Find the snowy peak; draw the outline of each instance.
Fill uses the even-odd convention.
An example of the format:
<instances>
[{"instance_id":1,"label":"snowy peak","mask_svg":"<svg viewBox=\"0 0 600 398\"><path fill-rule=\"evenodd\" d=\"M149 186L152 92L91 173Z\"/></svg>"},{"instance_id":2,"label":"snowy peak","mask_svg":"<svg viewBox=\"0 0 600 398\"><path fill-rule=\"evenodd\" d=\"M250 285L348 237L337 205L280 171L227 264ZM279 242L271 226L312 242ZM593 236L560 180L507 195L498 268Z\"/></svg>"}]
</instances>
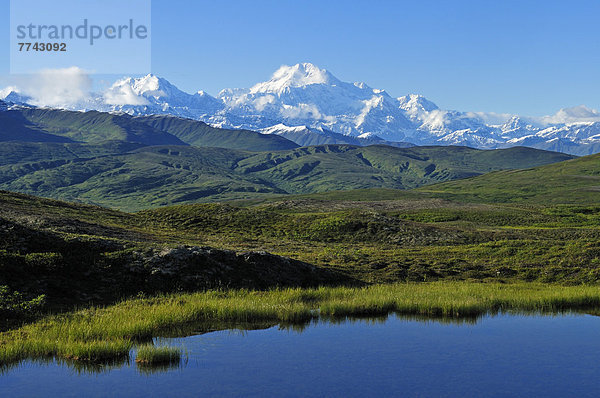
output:
<instances>
[{"instance_id":1,"label":"snowy peak","mask_svg":"<svg viewBox=\"0 0 600 398\"><path fill-rule=\"evenodd\" d=\"M141 114L156 113L160 114L169 113L179 116L196 118L202 115L216 112L224 106L221 101L201 91L193 95L186 93L182 91L165 79L150 74L140 78L134 78L128 77L117 81L102 95L105 103L117 110L135 114Z\"/></svg>"},{"instance_id":2,"label":"snowy peak","mask_svg":"<svg viewBox=\"0 0 600 398\"><path fill-rule=\"evenodd\" d=\"M494 148L515 145L527 145L546 149L578 151L573 153L585 154L600 145L600 112L582 105L559 110L555 115L534 118L491 113L463 112L442 109L421 95L411 94L396 99L383 90L372 88L361 82L352 83L340 81L329 72L310 63L300 63L292 66L282 66L266 81L249 88L222 90L217 99L202 91L191 94L182 91L168 81L152 74L141 77L127 77L119 80L102 93L87 93L85 98L74 100L63 105L47 102L37 94L38 90L30 91L25 87L8 87L0 90L1 108L32 104L74 110L96 110L108 112L125 112L132 115L164 114L200 120L218 127L247 129L285 136L301 145L318 145L334 143L348 143L354 145L368 145L384 142L388 145L399 145L400 140L422 145L466 145L482 148ZM55 97L68 102L68 96L59 93Z\"/></svg>"},{"instance_id":3,"label":"snowy peak","mask_svg":"<svg viewBox=\"0 0 600 398\"><path fill-rule=\"evenodd\" d=\"M411 120L423 120L425 115L428 113L439 109L436 104L428 100L421 95L412 94L397 98L399 105L400 109L405 110Z\"/></svg>"},{"instance_id":4,"label":"snowy peak","mask_svg":"<svg viewBox=\"0 0 600 398\"><path fill-rule=\"evenodd\" d=\"M269 81L257 84L248 90L225 90L218 96L226 105L227 110L236 117L233 125L253 129L263 129L281 123L288 125L303 125L313 128L322 127L337 133L355 136L367 132L372 132L386 139L404 139L406 132L414 129L412 122L407 119L405 113L398 106L398 102L383 90L374 89L363 83L354 83L342 82L326 70L309 63L302 63L291 66L282 66L274 73Z\"/></svg>"},{"instance_id":5,"label":"snowy peak","mask_svg":"<svg viewBox=\"0 0 600 398\"><path fill-rule=\"evenodd\" d=\"M291 88L302 87L315 84L320 84L335 85L340 81L325 69L321 69L310 63L300 63L292 66L285 65L280 67L272 76L270 80L257 84L250 89L250 93L267 93L280 94Z\"/></svg>"},{"instance_id":6,"label":"snowy peak","mask_svg":"<svg viewBox=\"0 0 600 398\"><path fill-rule=\"evenodd\" d=\"M375 134L371 132L366 132L368 133L364 133L357 136L357 138L364 139L375 140L379 140L384 141L379 137L375 135Z\"/></svg>"},{"instance_id":7,"label":"snowy peak","mask_svg":"<svg viewBox=\"0 0 600 398\"><path fill-rule=\"evenodd\" d=\"M398 98L401 108L406 110L413 109L419 109L423 111L430 112L439 109L436 104L426 99L424 96L415 94L409 94L409 95Z\"/></svg>"},{"instance_id":8,"label":"snowy peak","mask_svg":"<svg viewBox=\"0 0 600 398\"><path fill-rule=\"evenodd\" d=\"M514 115L510 119L500 126L501 135L510 139L520 138L529 135L533 134L537 129L532 125L518 116Z\"/></svg>"},{"instance_id":9,"label":"snowy peak","mask_svg":"<svg viewBox=\"0 0 600 398\"><path fill-rule=\"evenodd\" d=\"M175 92L181 92L176 87L169 83L166 79L160 78L151 74L149 74L141 78L130 80L129 78L127 84L131 84L133 89L136 94L146 96L151 96L157 99L162 97L166 97Z\"/></svg>"},{"instance_id":10,"label":"snowy peak","mask_svg":"<svg viewBox=\"0 0 600 398\"><path fill-rule=\"evenodd\" d=\"M32 98L28 96L21 93L17 87L10 86L0 90L0 100L2 100L6 103L20 104L23 105L31 102Z\"/></svg>"},{"instance_id":11,"label":"snowy peak","mask_svg":"<svg viewBox=\"0 0 600 398\"><path fill-rule=\"evenodd\" d=\"M282 123L280 123L261 130L260 132L264 134L274 134L284 132L303 132L307 130L311 130L306 126L288 126ZM323 130L318 130L321 131Z\"/></svg>"},{"instance_id":12,"label":"snowy peak","mask_svg":"<svg viewBox=\"0 0 600 398\"><path fill-rule=\"evenodd\" d=\"M31 102L32 98L28 96L23 94L15 87L7 87L6 89L0 90L0 100L2 100L6 103L11 103L16 104L25 105Z\"/></svg>"},{"instance_id":13,"label":"snowy peak","mask_svg":"<svg viewBox=\"0 0 600 398\"><path fill-rule=\"evenodd\" d=\"M143 105L148 104L148 99L152 98L156 100L163 98L169 98L175 96L185 96L189 95L180 90L165 79L150 74L140 78L133 78L129 77L116 81L107 91L106 96L108 100L112 100L111 104L122 105Z\"/></svg>"},{"instance_id":14,"label":"snowy peak","mask_svg":"<svg viewBox=\"0 0 600 398\"><path fill-rule=\"evenodd\" d=\"M17 92L17 88L15 87L10 86L3 89L0 89L0 100L3 100L12 93L13 93Z\"/></svg>"},{"instance_id":15,"label":"snowy peak","mask_svg":"<svg viewBox=\"0 0 600 398\"><path fill-rule=\"evenodd\" d=\"M508 121L501 126L501 130L504 131L509 131L517 129L523 127L524 123L522 121L517 115L511 117Z\"/></svg>"}]
</instances>

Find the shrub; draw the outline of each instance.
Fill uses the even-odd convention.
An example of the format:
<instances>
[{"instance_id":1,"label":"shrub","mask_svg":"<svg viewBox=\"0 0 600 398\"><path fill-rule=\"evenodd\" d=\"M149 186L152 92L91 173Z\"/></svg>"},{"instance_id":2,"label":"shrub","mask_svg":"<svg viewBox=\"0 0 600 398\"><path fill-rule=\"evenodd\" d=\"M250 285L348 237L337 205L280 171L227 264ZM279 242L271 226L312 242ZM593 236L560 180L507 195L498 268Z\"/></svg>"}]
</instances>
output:
<instances>
[{"instance_id":1,"label":"shrub","mask_svg":"<svg viewBox=\"0 0 600 398\"><path fill-rule=\"evenodd\" d=\"M45 295L41 295L34 298L28 299L23 294L16 291L11 291L8 286L0 286L0 317L5 318L23 318L31 316L42 309L45 304Z\"/></svg>"}]
</instances>

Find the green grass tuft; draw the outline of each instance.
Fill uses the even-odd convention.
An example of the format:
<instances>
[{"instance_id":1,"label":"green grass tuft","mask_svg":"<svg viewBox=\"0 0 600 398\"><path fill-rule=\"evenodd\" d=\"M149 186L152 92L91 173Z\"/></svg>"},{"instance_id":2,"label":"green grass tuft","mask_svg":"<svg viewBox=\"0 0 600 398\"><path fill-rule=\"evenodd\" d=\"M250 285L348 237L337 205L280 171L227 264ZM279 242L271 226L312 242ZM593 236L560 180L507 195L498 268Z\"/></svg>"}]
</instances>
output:
<instances>
[{"instance_id":1,"label":"green grass tuft","mask_svg":"<svg viewBox=\"0 0 600 398\"><path fill-rule=\"evenodd\" d=\"M179 362L182 354L181 349L175 347L165 346L156 346L148 344L138 348L136 354L136 362L151 365L170 364Z\"/></svg>"},{"instance_id":2,"label":"green grass tuft","mask_svg":"<svg viewBox=\"0 0 600 398\"><path fill-rule=\"evenodd\" d=\"M411 283L353 288L346 287L307 289L281 289L269 291L234 290L174 295L129 300L107 308L93 308L59 316L53 316L8 332L0 333L0 365L6 365L27 358L40 359L53 357L89 361L104 361L127 356L134 344L146 342L152 338L187 325L202 324L214 328L224 324L229 325L266 322L301 325L319 318L334 320L351 316L380 316L392 313L408 315L454 318L471 317L508 311L553 313L564 311L600 308L600 286L564 286L527 283L514 284L449 282L437 283ZM175 358L173 348L143 345L138 351L137 359L150 362L169 357Z\"/></svg>"}]
</instances>

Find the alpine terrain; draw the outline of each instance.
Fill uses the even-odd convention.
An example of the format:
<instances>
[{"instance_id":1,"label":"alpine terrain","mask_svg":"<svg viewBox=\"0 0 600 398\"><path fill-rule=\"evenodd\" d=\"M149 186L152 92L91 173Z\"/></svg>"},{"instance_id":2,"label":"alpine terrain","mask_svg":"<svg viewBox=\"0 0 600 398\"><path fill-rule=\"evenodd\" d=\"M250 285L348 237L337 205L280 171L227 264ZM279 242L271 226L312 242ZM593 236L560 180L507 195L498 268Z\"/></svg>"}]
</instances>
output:
<instances>
[{"instance_id":1,"label":"alpine terrain","mask_svg":"<svg viewBox=\"0 0 600 398\"><path fill-rule=\"evenodd\" d=\"M328 71L309 63L300 63L292 66L282 66L266 81L245 89L224 89L215 98L201 90L191 95L182 91L165 79L152 75L137 78L127 77L119 80L103 92L90 95L73 103L60 104L58 108L74 110L94 110L142 115L166 114L199 120L218 127L254 130L269 134L281 135L301 145L345 143L355 145L369 145L375 143L401 142L400 146L417 145L462 145L485 149L525 146L580 155L592 154L600 151L600 113L583 105L559 110L556 114L544 117L530 117L444 110L421 95L411 94L395 98L384 90L372 88L361 82L350 83L341 81ZM15 104L45 105L15 87L0 89L0 99Z\"/></svg>"}]
</instances>

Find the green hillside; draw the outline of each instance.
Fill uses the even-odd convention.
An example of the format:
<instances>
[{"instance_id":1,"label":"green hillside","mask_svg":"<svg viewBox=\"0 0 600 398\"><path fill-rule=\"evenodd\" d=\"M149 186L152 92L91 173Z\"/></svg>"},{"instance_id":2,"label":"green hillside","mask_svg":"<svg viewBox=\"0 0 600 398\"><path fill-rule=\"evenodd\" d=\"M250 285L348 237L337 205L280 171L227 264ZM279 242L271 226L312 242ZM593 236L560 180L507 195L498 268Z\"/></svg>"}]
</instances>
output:
<instances>
[{"instance_id":1,"label":"green hillside","mask_svg":"<svg viewBox=\"0 0 600 398\"><path fill-rule=\"evenodd\" d=\"M378 188L407 189L437 182L463 178L502 169L535 166L572 158L568 155L523 148L489 151L478 150L462 147L428 147L398 148L383 146L360 147L345 145L334 145L299 148L287 151L265 152L251 152L214 148L175 146L158 146L135 148L130 145L111 143L89 147L79 144L12 144L0 149L0 158L12 159L0 165L0 188L54 198L95 204L128 210L135 210L177 203L248 199L290 194L301 194L339 190ZM20 163L16 154L29 152ZM97 150L100 156L89 156Z\"/></svg>"},{"instance_id":2,"label":"green hillside","mask_svg":"<svg viewBox=\"0 0 600 398\"><path fill-rule=\"evenodd\" d=\"M239 254L224 249L233 247L207 248L202 237L189 237L186 231L177 232L159 226L146 215L142 217L94 206L63 202L0 191L0 321L0 332L6 327L5 317L27 315L32 309L19 300L34 300L35 308L41 303L51 310L67 308L75 304L106 303L139 294L199 290L225 285L229 287L262 288L281 286L310 286L351 281L348 277L303 262L266 253L245 251ZM6 292L18 292L14 297Z\"/></svg>"},{"instance_id":3,"label":"green hillside","mask_svg":"<svg viewBox=\"0 0 600 398\"><path fill-rule=\"evenodd\" d=\"M80 112L63 111L53 109L24 108L5 112L10 117L23 120L38 129L52 135L65 138L75 142L96 143L113 140L141 143L148 145L184 145L185 143L167 132L152 128L136 122L129 115L113 114L94 111Z\"/></svg>"},{"instance_id":4,"label":"green hillside","mask_svg":"<svg viewBox=\"0 0 600 398\"><path fill-rule=\"evenodd\" d=\"M278 132L277 135L288 139L296 143L301 146L311 146L340 144L366 146L371 145L386 145L406 148L416 146L407 142L398 142L386 141L379 138L361 138L345 135L328 130L324 130L323 132L311 131L307 129L298 131L292 130L288 131Z\"/></svg>"},{"instance_id":5,"label":"green hillside","mask_svg":"<svg viewBox=\"0 0 600 398\"><path fill-rule=\"evenodd\" d=\"M525 170L498 171L466 180L454 181L419 189L420 192L427 193L439 197L460 201L495 203L568 204L588 204L597 203L600 199L600 155L596 154L563 162Z\"/></svg>"},{"instance_id":6,"label":"green hillside","mask_svg":"<svg viewBox=\"0 0 600 398\"><path fill-rule=\"evenodd\" d=\"M201 147L218 147L254 151L267 151L291 149L299 146L286 138L275 135L267 135L247 130L241 130L223 129L212 127L204 123L193 120L168 116L145 116L132 119L161 131L167 131L189 145Z\"/></svg>"},{"instance_id":7,"label":"green hillside","mask_svg":"<svg viewBox=\"0 0 600 398\"><path fill-rule=\"evenodd\" d=\"M0 112L0 141L39 142L73 142L98 144L108 141L123 141L148 145L186 145L220 147L256 151L293 149L298 145L282 137L267 135L245 130L231 130L215 128L198 121L167 116L132 117L126 114L113 114L94 111L82 112L75 112L52 109L28 108L19 108Z\"/></svg>"},{"instance_id":8,"label":"green hillside","mask_svg":"<svg viewBox=\"0 0 600 398\"><path fill-rule=\"evenodd\" d=\"M0 158L0 166L20 164L35 164L35 162L46 162L60 160L91 158L108 155L120 154L144 147L144 144L119 141L107 141L97 144L65 143L43 142L29 142L25 143L15 141L3 142L0 148L1 157Z\"/></svg>"}]
</instances>

